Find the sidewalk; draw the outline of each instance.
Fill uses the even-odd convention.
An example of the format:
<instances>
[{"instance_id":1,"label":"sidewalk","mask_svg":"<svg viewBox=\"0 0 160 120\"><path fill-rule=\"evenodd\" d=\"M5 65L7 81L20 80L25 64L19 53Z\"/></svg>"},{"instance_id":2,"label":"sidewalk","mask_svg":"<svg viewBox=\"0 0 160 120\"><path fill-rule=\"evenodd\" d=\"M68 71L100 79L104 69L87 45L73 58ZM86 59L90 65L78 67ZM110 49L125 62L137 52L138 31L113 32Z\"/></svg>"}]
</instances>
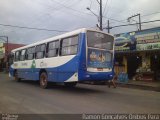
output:
<instances>
[{"instance_id":1,"label":"sidewalk","mask_svg":"<svg viewBox=\"0 0 160 120\"><path fill-rule=\"evenodd\" d=\"M133 88L140 89L149 90L156 91L160 92L160 82L152 82L138 81L130 80L126 83L118 83L117 81L118 86L122 87Z\"/></svg>"}]
</instances>

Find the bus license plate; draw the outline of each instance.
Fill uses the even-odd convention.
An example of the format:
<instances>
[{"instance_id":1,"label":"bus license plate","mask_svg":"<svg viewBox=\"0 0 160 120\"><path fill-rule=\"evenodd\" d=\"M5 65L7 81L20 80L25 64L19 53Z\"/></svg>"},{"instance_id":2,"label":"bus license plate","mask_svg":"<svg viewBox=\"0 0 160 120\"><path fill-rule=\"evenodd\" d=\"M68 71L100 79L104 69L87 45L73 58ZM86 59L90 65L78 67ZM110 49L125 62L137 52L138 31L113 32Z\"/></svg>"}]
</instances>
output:
<instances>
[{"instance_id":1,"label":"bus license plate","mask_svg":"<svg viewBox=\"0 0 160 120\"><path fill-rule=\"evenodd\" d=\"M97 68L98 71L103 71L103 68Z\"/></svg>"}]
</instances>

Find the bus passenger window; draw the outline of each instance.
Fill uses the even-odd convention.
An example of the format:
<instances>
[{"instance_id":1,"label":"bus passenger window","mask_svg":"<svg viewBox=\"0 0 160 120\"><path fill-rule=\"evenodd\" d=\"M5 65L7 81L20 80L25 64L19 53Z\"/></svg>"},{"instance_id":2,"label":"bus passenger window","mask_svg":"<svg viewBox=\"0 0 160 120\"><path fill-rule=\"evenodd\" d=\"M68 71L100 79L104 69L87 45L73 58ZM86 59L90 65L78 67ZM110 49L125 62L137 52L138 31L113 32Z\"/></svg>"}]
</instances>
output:
<instances>
[{"instance_id":1,"label":"bus passenger window","mask_svg":"<svg viewBox=\"0 0 160 120\"><path fill-rule=\"evenodd\" d=\"M36 55L35 53L36 57L34 58L39 59L44 58L45 54L46 45L44 44L36 46Z\"/></svg>"},{"instance_id":2,"label":"bus passenger window","mask_svg":"<svg viewBox=\"0 0 160 120\"><path fill-rule=\"evenodd\" d=\"M15 61L19 61L20 51L17 51L15 54Z\"/></svg>"},{"instance_id":3,"label":"bus passenger window","mask_svg":"<svg viewBox=\"0 0 160 120\"><path fill-rule=\"evenodd\" d=\"M24 61L25 59L25 54L26 50L22 50L20 53L20 61Z\"/></svg>"},{"instance_id":4,"label":"bus passenger window","mask_svg":"<svg viewBox=\"0 0 160 120\"><path fill-rule=\"evenodd\" d=\"M67 38L63 39L62 38L61 47L61 53L62 57L64 55L73 55L77 53L78 49L78 36L74 36L72 37Z\"/></svg>"},{"instance_id":5,"label":"bus passenger window","mask_svg":"<svg viewBox=\"0 0 160 120\"><path fill-rule=\"evenodd\" d=\"M31 60L34 59L35 49L35 47L32 47L27 49L26 58L27 60Z\"/></svg>"},{"instance_id":6,"label":"bus passenger window","mask_svg":"<svg viewBox=\"0 0 160 120\"><path fill-rule=\"evenodd\" d=\"M49 43L48 42L48 46L47 57L56 57L58 55L59 41L54 41Z\"/></svg>"}]
</instances>

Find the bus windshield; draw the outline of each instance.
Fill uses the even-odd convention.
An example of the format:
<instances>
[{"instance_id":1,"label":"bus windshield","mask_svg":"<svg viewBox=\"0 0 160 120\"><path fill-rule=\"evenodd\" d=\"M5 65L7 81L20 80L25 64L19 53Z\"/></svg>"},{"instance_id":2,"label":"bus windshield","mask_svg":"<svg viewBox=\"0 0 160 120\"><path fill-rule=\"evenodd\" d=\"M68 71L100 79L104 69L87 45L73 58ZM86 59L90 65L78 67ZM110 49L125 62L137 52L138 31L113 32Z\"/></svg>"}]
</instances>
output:
<instances>
[{"instance_id":1,"label":"bus windshield","mask_svg":"<svg viewBox=\"0 0 160 120\"><path fill-rule=\"evenodd\" d=\"M113 48L113 42L114 38L112 36L98 32L88 31L87 34L88 47L99 48L99 49L112 50Z\"/></svg>"}]
</instances>

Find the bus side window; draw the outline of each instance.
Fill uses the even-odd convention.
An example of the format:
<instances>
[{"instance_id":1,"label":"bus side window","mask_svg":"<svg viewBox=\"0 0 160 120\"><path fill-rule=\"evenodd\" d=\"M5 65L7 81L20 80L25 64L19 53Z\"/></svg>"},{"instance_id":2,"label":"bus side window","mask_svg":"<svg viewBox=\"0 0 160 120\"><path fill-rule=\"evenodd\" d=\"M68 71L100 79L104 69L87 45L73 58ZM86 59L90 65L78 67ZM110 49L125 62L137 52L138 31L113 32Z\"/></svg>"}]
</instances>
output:
<instances>
[{"instance_id":1,"label":"bus side window","mask_svg":"<svg viewBox=\"0 0 160 120\"><path fill-rule=\"evenodd\" d=\"M32 48L28 48L26 54L26 60L30 60L34 59L35 49L35 47L30 47Z\"/></svg>"},{"instance_id":2,"label":"bus side window","mask_svg":"<svg viewBox=\"0 0 160 120\"><path fill-rule=\"evenodd\" d=\"M78 48L78 35L74 36L67 38L62 39L61 44L60 55L63 56L68 55L72 55L77 54Z\"/></svg>"},{"instance_id":3,"label":"bus side window","mask_svg":"<svg viewBox=\"0 0 160 120\"><path fill-rule=\"evenodd\" d=\"M20 53L20 51L16 51L15 54L15 61L19 61Z\"/></svg>"},{"instance_id":4,"label":"bus side window","mask_svg":"<svg viewBox=\"0 0 160 120\"><path fill-rule=\"evenodd\" d=\"M44 44L36 46L36 48L35 52L36 50L35 54L35 58L38 59L44 58L45 56L46 45Z\"/></svg>"},{"instance_id":5,"label":"bus side window","mask_svg":"<svg viewBox=\"0 0 160 120\"><path fill-rule=\"evenodd\" d=\"M57 40L58 41L49 42L47 46L47 57L56 57L58 54L59 45L59 41Z\"/></svg>"},{"instance_id":6,"label":"bus side window","mask_svg":"<svg viewBox=\"0 0 160 120\"><path fill-rule=\"evenodd\" d=\"M20 61L24 61L25 60L25 56L26 50L25 49L21 51L20 56Z\"/></svg>"}]
</instances>

